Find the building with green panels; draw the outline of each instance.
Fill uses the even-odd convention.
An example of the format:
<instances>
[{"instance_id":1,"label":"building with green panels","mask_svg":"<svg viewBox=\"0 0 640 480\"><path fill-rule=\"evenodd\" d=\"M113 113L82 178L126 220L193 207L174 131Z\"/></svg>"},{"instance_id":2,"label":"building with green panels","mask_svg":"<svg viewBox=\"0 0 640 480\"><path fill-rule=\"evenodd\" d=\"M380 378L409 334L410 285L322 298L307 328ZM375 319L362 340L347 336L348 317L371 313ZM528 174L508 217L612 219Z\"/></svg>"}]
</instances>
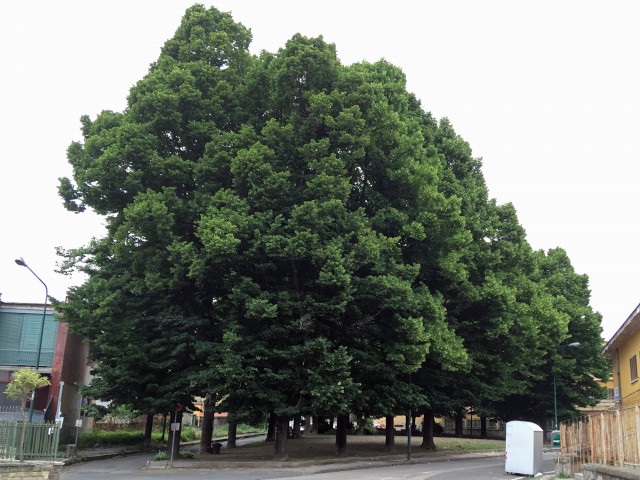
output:
<instances>
[{"instance_id":1,"label":"building with green panels","mask_svg":"<svg viewBox=\"0 0 640 480\"><path fill-rule=\"evenodd\" d=\"M79 388L89 382L88 347L81 337L70 332L66 324L60 321L52 307L48 304L43 322L44 304L18 303L9 303L0 301L0 419L16 416L20 406L18 401L8 398L4 393L8 384L11 380L13 372L26 367L34 368L38 367L38 371L49 378L50 385L36 391L33 413L33 422L51 421L62 416L64 420L63 427L72 428L80 414L81 401ZM42 331L42 339L39 356L40 335Z\"/></svg>"},{"instance_id":2,"label":"building with green panels","mask_svg":"<svg viewBox=\"0 0 640 480\"><path fill-rule=\"evenodd\" d=\"M36 367L37 362L40 371L51 373L55 343L59 323L54 319L53 313L50 309L44 317L44 329L42 323L44 310L42 305L16 304L0 309L0 369L7 366L18 367ZM42 344L39 362L38 359L38 348L41 329L42 331Z\"/></svg>"}]
</instances>

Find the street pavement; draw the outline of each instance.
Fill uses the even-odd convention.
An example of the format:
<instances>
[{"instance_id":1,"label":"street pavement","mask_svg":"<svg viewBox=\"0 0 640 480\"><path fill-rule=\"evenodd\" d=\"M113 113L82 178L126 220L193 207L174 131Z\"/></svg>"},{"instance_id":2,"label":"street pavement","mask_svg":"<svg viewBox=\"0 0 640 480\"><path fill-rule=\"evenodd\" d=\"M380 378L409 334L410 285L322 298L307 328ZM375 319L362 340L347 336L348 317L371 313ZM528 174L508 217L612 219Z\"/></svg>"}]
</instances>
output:
<instances>
[{"instance_id":1,"label":"street pavement","mask_svg":"<svg viewBox=\"0 0 640 480\"><path fill-rule=\"evenodd\" d=\"M370 469L379 467L463 460L475 460L492 457L503 457L505 452L464 452L460 453L442 452L437 452L427 457L416 457L408 461L406 455L389 455L381 456L375 459L357 457L322 460L287 461L281 462L271 460L231 462L219 459L208 461L186 459L182 458L171 461L142 461L140 467L148 472L173 470L177 472L196 469L236 471L251 469L263 471L282 472L290 472L285 476L303 476L354 470ZM144 453L140 449L121 447L101 447L79 450L76 458L65 461L65 465L70 465L76 461L85 462ZM537 478L546 479L552 479L556 478L549 461L551 457L549 452L545 453L547 471ZM180 445L182 450L196 451L199 445L195 442ZM258 441L265 437L253 437L243 441ZM222 444L227 439L214 439ZM517 479L517 476L510 476L511 479ZM150 457L152 452L146 452Z\"/></svg>"}]
</instances>

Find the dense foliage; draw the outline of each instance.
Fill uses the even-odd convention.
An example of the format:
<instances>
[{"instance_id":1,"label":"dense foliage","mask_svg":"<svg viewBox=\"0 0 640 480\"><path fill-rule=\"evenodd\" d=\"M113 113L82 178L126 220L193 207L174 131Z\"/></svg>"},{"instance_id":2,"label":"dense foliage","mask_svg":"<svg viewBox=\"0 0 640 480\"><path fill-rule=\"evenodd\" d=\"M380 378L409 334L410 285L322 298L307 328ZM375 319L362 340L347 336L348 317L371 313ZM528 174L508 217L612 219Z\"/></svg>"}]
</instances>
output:
<instances>
[{"instance_id":1,"label":"dense foliage","mask_svg":"<svg viewBox=\"0 0 640 480\"><path fill-rule=\"evenodd\" d=\"M533 252L513 207L490 200L478 160L446 120L436 121L408 91L402 71L385 61L342 66L332 44L295 34L279 52L250 55L251 32L225 13L198 5L191 7L147 75L132 88L124 113L104 111L93 120L82 116L83 142L74 142L67 151L74 178L61 178L59 192L69 210L81 212L89 207L106 218L107 234L81 248L64 251L63 271L78 269L88 274L86 283L69 291L68 301L56 306L73 330L89 338L96 375L89 390L94 397L125 403L147 413L171 411L175 405L189 405L194 395L208 392L224 400L223 408L239 421L270 411L283 421L295 415L391 415L409 406L450 413L473 405L484 414L515 418L548 415L548 381L551 370L563 381L563 413L598 396L592 376L608 375L600 359L599 315L589 308L587 278L574 273L564 251ZM580 341L580 351L557 350L559 344Z\"/></svg>"}]
</instances>

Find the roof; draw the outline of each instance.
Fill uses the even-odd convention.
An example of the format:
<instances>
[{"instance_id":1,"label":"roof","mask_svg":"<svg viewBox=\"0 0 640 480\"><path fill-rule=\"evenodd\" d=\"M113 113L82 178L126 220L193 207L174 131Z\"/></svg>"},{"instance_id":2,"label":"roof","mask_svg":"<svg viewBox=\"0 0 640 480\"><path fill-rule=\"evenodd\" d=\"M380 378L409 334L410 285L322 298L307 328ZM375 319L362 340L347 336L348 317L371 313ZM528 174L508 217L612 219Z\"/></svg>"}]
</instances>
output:
<instances>
[{"instance_id":1,"label":"roof","mask_svg":"<svg viewBox=\"0 0 640 480\"><path fill-rule=\"evenodd\" d=\"M2 308L31 308L35 309L36 308L43 309L45 303L17 302L7 302L1 301ZM47 302L47 308L51 308L52 304Z\"/></svg>"},{"instance_id":2,"label":"roof","mask_svg":"<svg viewBox=\"0 0 640 480\"><path fill-rule=\"evenodd\" d=\"M625 343L640 331L640 303L633 311L617 331L611 338L604 347L603 352L606 355L611 355L614 349Z\"/></svg>"}]
</instances>

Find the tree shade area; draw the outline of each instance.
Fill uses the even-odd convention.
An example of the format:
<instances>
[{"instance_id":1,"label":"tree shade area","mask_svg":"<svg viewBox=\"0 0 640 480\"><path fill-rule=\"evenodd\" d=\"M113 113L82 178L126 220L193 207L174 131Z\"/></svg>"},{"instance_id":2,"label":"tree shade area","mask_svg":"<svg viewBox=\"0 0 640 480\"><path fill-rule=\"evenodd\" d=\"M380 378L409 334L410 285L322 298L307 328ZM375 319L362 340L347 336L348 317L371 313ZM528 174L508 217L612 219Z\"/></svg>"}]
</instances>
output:
<instances>
[{"instance_id":1,"label":"tree shade area","mask_svg":"<svg viewBox=\"0 0 640 480\"><path fill-rule=\"evenodd\" d=\"M226 13L196 5L188 9L174 37L167 41L145 77L131 88L124 112L103 111L95 118L81 117L83 141L71 143L67 154L74 176L60 179L59 192L68 210L81 212L89 208L105 217L107 234L82 247L61 251L61 272L83 271L88 280L69 291L67 301L55 305L73 330L89 339L96 375L87 392L90 396L130 405L148 414L176 412L175 405L191 406L195 395L206 397L205 419L217 400L235 423L271 415L276 427L276 454L285 455L288 419L302 415L338 417L338 450L344 451L347 414L389 416L408 410L451 415L470 405L486 417L544 419L553 415L552 381L562 382L561 413L570 416L575 406L592 404L601 397L596 379L609 376L601 351L600 316L589 305L588 277L575 273L564 250L532 251L512 204L500 205L490 199L479 161L446 119L436 120L409 91L402 70L384 60L342 66L331 43L295 34L277 53L249 54L251 32ZM580 349L562 349L569 342L580 342Z\"/></svg>"}]
</instances>

